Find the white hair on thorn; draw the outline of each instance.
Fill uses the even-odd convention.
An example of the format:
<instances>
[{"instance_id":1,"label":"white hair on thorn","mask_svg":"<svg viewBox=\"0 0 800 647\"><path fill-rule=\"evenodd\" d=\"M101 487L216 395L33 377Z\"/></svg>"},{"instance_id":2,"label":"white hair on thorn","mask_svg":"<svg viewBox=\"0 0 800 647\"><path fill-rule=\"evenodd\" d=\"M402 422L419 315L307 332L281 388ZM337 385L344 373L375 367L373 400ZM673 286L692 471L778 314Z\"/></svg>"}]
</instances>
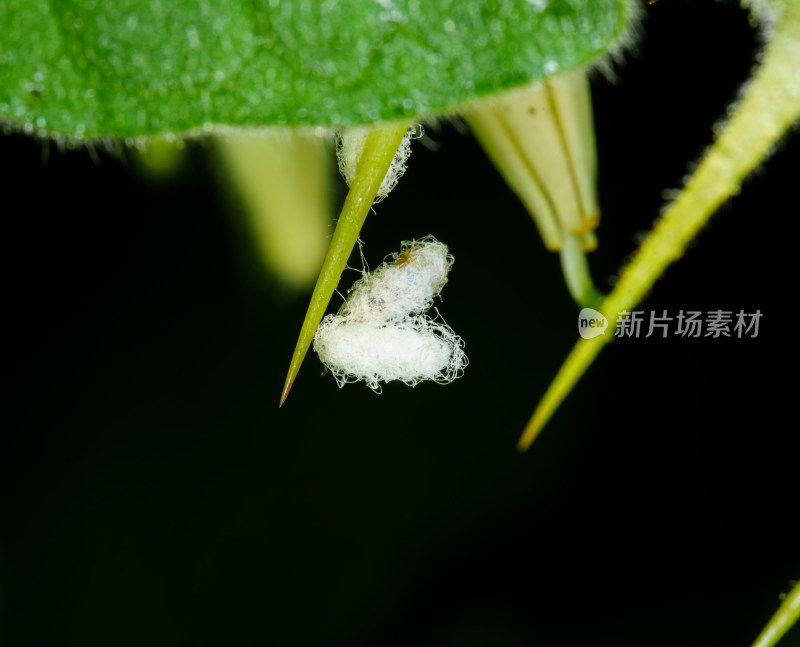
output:
<instances>
[{"instance_id":1,"label":"white hair on thorn","mask_svg":"<svg viewBox=\"0 0 800 647\"><path fill-rule=\"evenodd\" d=\"M337 155L339 170L349 187L351 185L370 129L365 126L354 126L339 132L337 138ZM382 201L395 187L407 168L407 161L411 153L411 140L423 137L423 129L421 124L412 124L406 132L376 195L375 203Z\"/></svg>"},{"instance_id":2,"label":"white hair on thorn","mask_svg":"<svg viewBox=\"0 0 800 647\"><path fill-rule=\"evenodd\" d=\"M426 379L445 385L460 376L469 362L463 350L464 342L439 316L432 318L426 314L447 281L447 275L454 261L446 246L431 235L416 241L403 241L400 252L393 254L372 273L365 273L349 290L347 300L336 315L327 315L318 327L313 345L322 362L334 375L340 387L349 382L365 381L375 392L380 392L380 382L399 380L412 387Z\"/></svg>"}]
</instances>

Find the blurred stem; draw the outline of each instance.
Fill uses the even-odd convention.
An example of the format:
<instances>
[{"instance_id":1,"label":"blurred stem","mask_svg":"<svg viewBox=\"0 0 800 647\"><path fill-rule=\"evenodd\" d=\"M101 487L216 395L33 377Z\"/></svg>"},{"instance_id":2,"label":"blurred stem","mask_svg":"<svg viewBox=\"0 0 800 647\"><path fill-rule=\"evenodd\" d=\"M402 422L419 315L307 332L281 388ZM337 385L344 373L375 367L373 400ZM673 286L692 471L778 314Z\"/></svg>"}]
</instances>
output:
<instances>
[{"instance_id":1,"label":"blurred stem","mask_svg":"<svg viewBox=\"0 0 800 647\"><path fill-rule=\"evenodd\" d=\"M219 146L230 170L230 177L245 204L248 224L260 256L268 270L280 278L282 282L299 289L313 282L325 251L324 242L330 217L330 145L325 131L275 130L262 133L229 134L219 138Z\"/></svg>"},{"instance_id":2,"label":"blurred stem","mask_svg":"<svg viewBox=\"0 0 800 647\"><path fill-rule=\"evenodd\" d=\"M178 139L173 140L162 138L156 138L148 140L139 147L137 153L137 160L148 173L158 176L167 176L175 172L183 163L185 156L185 141Z\"/></svg>"},{"instance_id":3,"label":"blurred stem","mask_svg":"<svg viewBox=\"0 0 800 647\"><path fill-rule=\"evenodd\" d=\"M372 127L369 132L332 238L308 308L292 358L280 402L281 406L286 399L333 293L339 282L366 218L408 127L408 123L395 123L387 125Z\"/></svg>"},{"instance_id":4,"label":"blurred stem","mask_svg":"<svg viewBox=\"0 0 800 647\"><path fill-rule=\"evenodd\" d=\"M776 17L771 38L766 47L762 64L747 87L744 97L712 148L708 151L685 187L665 213L621 276L613 291L603 302L599 308L611 322L616 322L617 313L623 310L633 310L668 265L680 257L688 243L723 202L737 193L744 178L767 157L774 145L800 115L800 37L800 1L784 0ZM518 443L519 449L523 451L528 448L557 408L603 347L603 342L597 338L590 340L579 340L546 392ZM604 335L607 340L613 339L613 335Z\"/></svg>"},{"instance_id":5,"label":"blurred stem","mask_svg":"<svg viewBox=\"0 0 800 647\"><path fill-rule=\"evenodd\" d=\"M773 647L789 629L793 626L800 616L800 582L798 582L784 600L754 643L752 647Z\"/></svg>"},{"instance_id":6,"label":"blurred stem","mask_svg":"<svg viewBox=\"0 0 800 647\"><path fill-rule=\"evenodd\" d=\"M565 73L556 77L469 107L463 115L482 147L532 216L547 249L561 252L561 264L570 294L579 305L597 304L599 294L593 286L585 253L594 249L597 243L592 232L600 220L596 194L596 154L590 90L585 72L579 70Z\"/></svg>"},{"instance_id":7,"label":"blurred stem","mask_svg":"<svg viewBox=\"0 0 800 647\"><path fill-rule=\"evenodd\" d=\"M569 292L575 302L582 307L597 307L603 299L603 294L597 290L592 282L585 251L581 237L573 235L564 235L560 254L560 258L562 270Z\"/></svg>"}]
</instances>

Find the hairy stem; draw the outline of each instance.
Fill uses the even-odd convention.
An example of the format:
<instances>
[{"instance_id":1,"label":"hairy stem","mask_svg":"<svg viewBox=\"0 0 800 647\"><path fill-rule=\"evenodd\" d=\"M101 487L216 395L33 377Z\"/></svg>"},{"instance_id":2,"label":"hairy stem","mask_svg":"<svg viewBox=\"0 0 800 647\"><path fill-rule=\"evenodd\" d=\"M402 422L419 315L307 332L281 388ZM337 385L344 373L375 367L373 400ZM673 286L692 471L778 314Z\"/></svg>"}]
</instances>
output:
<instances>
[{"instance_id":1,"label":"hairy stem","mask_svg":"<svg viewBox=\"0 0 800 647\"><path fill-rule=\"evenodd\" d=\"M800 617L800 582L798 582L784 600L754 643L752 647L773 647Z\"/></svg>"},{"instance_id":2,"label":"hairy stem","mask_svg":"<svg viewBox=\"0 0 800 647\"><path fill-rule=\"evenodd\" d=\"M618 311L634 309L670 263L680 258L687 244L722 203L737 193L744 178L767 157L776 143L800 114L800 2L781 3L770 40L766 47L762 64L747 87L745 94L733 115L676 200L671 204L621 276L614 289L602 303L600 309L609 321L616 322ZM549 387L519 441L517 446L523 451L528 448L557 408L603 347L603 342L596 338L578 342ZM604 335L607 341L614 335Z\"/></svg>"}]
</instances>

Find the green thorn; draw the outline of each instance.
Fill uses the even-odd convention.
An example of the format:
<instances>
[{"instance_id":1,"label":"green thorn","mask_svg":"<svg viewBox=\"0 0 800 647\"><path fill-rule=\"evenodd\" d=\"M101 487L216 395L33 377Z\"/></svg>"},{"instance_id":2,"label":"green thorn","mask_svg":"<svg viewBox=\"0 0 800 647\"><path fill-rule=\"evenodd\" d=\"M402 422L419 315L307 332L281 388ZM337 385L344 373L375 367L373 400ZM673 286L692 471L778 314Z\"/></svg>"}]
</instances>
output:
<instances>
[{"instance_id":1,"label":"green thorn","mask_svg":"<svg viewBox=\"0 0 800 647\"><path fill-rule=\"evenodd\" d=\"M783 636L797 621L800 616L800 582L798 582L784 600L751 647L773 647Z\"/></svg>"},{"instance_id":2,"label":"green thorn","mask_svg":"<svg viewBox=\"0 0 800 647\"><path fill-rule=\"evenodd\" d=\"M377 126L370 129L350 187L312 295L292 358L280 401L280 407L284 403L312 341L333 293L336 288L380 187L408 127L407 123Z\"/></svg>"}]
</instances>

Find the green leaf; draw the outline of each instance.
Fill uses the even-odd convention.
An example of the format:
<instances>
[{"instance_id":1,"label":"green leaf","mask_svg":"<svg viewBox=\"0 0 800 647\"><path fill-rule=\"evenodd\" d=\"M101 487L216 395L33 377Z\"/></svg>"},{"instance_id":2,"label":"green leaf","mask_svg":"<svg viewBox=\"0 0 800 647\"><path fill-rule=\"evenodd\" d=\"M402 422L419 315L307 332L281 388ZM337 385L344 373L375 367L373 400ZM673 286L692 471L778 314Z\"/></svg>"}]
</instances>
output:
<instances>
[{"instance_id":1,"label":"green leaf","mask_svg":"<svg viewBox=\"0 0 800 647\"><path fill-rule=\"evenodd\" d=\"M4 0L0 5L0 117L30 132L54 133L75 137L152 135L226 126L307 125L339 126L393 120L410 121L413 117L440 113L474 99L594 61L622 38L635 5L629 0L356 0L214 0L198 3L193 0Z\"/></svg>"}]
</instances>

